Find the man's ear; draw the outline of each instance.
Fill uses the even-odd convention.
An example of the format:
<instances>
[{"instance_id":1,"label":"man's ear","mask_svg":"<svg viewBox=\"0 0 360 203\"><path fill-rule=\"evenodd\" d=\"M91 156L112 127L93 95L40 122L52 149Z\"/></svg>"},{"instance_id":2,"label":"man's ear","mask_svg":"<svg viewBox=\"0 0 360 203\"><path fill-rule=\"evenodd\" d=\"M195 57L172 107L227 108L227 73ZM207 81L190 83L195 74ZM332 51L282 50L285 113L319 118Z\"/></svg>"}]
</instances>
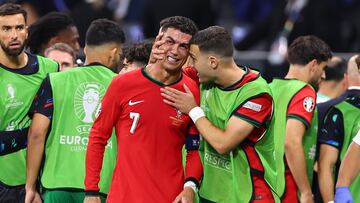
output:
<instances>
[{"instance_id":1,"label":"man's ear","mask_svg":"<svg viewBox=\"0 0 360 203\"><path fill-rule=\"evenodd\" d=\"M208 58L210 67L213 69L216 69L217 68L219 63L219 59L216 57L212 55L211 54Z\"/></svg>"},{"instance_id":2,"label":"man's ear","mask_svg":"<svg viewBox=\"0 0 360 203\"><path fill-rule=\"evenodd\" d=\"M319 65L316 59L314 59L310 61L307 65L309 68L310 72L316 72L317 68L318 64Z\"/></svg>"},{"instance_id":3,"label":"man's ear","mask_svg":"<svg viewBox=\"0 0 360 203\"><path fill-rule=\"evenodd\" d=\"M84 53L85 57L87 54L87 50L88 48L85 44L84 50L83 48Z\"/></svg>"},{"instance_id":4,"label":"man's ear","mask_svg":"<svg viewBox=\"0 0 360 203\"><path fill-rule=\"evenodd\" d=\"M24 39L28 39L29 32L28 31L28 26L25 26L26 34L26 38Z\"/></svg>"},{"instance_id":5,"label":"man's ear","mask_svg":"<svg viewBox=\"0 0 360 203\"><path fill-rule=\"evenodd\" d=\"M115 59L118 52L118 48L117 47L113 47L115 48L112 48L109 50L110 52L109 56L111 60L111 61Z\"/></svg>"}]
</instances>

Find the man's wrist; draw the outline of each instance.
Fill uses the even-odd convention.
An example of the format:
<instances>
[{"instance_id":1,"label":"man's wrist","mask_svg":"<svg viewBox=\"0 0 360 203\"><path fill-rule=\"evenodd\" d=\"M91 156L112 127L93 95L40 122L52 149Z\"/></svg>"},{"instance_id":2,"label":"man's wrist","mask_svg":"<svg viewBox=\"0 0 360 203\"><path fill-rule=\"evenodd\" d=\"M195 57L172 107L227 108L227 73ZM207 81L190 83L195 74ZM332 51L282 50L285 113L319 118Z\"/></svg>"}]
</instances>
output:
<instances>
[{"instance_id":1,"label":"man's wrist","mask_svg":"<svg viewBox=\"0 0 360 203\"><path fill-rule=\"evenodd\" d=\"M189 111L189 117L192 119L193 123L197 123L195 122L200 118L205 117L205 113L204 112L201 108L202 107L197 106L193 108Z\"/></svg>"},{"instance_id":2,"label":"man's wrist","mask_svg":"<svg viewBox=\"0 0 360 203\"><path fill-rule=\"evenodd\" d=\"M311 190L309 191L301 192L300 191L301 195L314 197L314 196Z\"/></svg>"},{"instance_id":3,"label":"man's wrist","mask_svg":"<svg viewBox=\"0 0 360 203\"><path fill-rule=\"evenodd\" d=\"M36 190L36 186L32 184L25 184L25 190L30 191L35 191Z\"/></svg>"},{"instance_id":4,"label":"man's wrist","mask_svg":"<svg viewBox=\"0 0 360 203\"><path fill-rule=\"evenodd\" d=\"M186 181L183 187L184 189L188 187L192 189L194 192L195 193L198 191L196 183L192 182L194 181L188 180L190 181Z\"/></svg>"}]
</instances>

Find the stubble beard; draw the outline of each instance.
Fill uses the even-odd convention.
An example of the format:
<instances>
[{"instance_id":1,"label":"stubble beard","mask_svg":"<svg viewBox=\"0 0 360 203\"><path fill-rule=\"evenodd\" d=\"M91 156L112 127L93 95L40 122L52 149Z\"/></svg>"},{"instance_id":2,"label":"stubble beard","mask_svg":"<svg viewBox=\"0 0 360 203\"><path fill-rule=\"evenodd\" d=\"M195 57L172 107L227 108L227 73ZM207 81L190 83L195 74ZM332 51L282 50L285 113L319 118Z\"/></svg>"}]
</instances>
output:
<instances>
[{"instance_id":1,"label":"stubble beard","mask_svg":"<svg viewBox=\"0 0 360 203\"><path fill-rule=\"evenodd\" d=\"M23 51L25 46L25 44L23 43L20 48L15 49L11 49L3 44L4 43L0 42L1 47L3 50L8 56L15 57L19 56Z\"/></svg>"}]
</instances>

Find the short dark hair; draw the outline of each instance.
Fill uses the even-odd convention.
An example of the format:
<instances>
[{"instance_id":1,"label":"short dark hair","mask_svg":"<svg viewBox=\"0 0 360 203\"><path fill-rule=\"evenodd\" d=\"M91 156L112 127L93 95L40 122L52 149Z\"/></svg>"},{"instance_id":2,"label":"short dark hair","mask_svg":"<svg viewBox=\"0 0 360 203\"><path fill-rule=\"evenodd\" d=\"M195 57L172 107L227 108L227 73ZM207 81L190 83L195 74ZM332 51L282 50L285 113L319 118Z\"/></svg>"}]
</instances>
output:
<instances>
[{"instance_id":1,"label":"short dark hair","mask_svg":"<svg viewBox=\"0 0 360 203\"><path fill-rule=\"evenodd\" d=\"M230 57L232 57L234 52L233 43L230 35L226 29L222 27L218 26L212 26L198 32L194 35L190 41L190 44L198 45L200 50L201 51L208 52L212 52L221 56Z\"/></svg>"},{"instance_id":2,"label":"short dark hair","mask_svg":"<svg viewBox=\"0 0 360 203\"><path fill-rule=\"evenodd\" d=\"M12 3L6 3L0 6L0 16L5 16L9 15L22 14L24 18L26 24L27 20L27 13L26 11L21 5Z\"/></svg>"},{"instance_id":3,"label":"short dark hair","mask_svg":"<svg viewBox=\"0 0 360 203\"><path fill-rule=\"evenodd\" d=\"M103 44L115 42L116 43L121 44L125 42L125 35L120 25L116 22L106 19L97 19L92 22L88 29L86 33L86 45L94 46L103 45Z\"/></svg>"},{"instance_id":4,"label":"short dark hair","mask_svg":"<svg viewBox=\"0 0 360 203\"><path fill-rule=\"evenodd\" d=\"M32 53L37 54L41 52L42 46L42 45L46 43L52 38L56 36L62 31L67 29L71 26L75 26L74 22L71 17L64 13L58 12L50 12L41 18L29 27L29 34L28 38L27 45Z\"/></svg>"},{"instance_id":5,"label":"short dark hair","mask_svg":"<svg viewBox=\"0 0 360 203\"><path fill-rule=\"evenodd\" d=\"M124 58L126 58L128 63L137 62L139 62L143 64L147 64L149 60L150 54L152 49L153 43L152 41L146 41L142 43L137 43L131 44L131 45L124 48Z\"/></svg>"},{"instance_id":6,"label":"short dark hair","mask_svg":"<svg viewBox=\"0 0 360 203\"><path fill-rule=\"evenodd\" d=\"M186 17L180 16L173 16L163 19L160 23L160 27L161 31L165 31L169 28L174 28L181 31L182 32L188 34L192 36L198 31L198 29L195 23L190 19Z\"/></svg>"},{"instance_id":7,"label":"short dark hair","mask_svg":"<svg viewBox=\"0 0 360 203\"><path fill-rule=\"evenodd\" d=\"M345 59L338 57L335 58L337 59L333 59L329 62L324 70L325 74L325 81L341 81L344 77L344 75L347 71L347 63Z\"/></svg>"},{"instance_id":8,"label":"short dark hair","mask_svg":"<svg viewBox=\"0 0 360 203\"><path fill-rule=\"evenodd\" d=\"M318 64L328 61L332 56L332 54L330 48L324 41L317 37L315 36L310 35L306 36L301 36L297 38L293 41L289 47L288 52L288 62L291 64L305 65L311 61L311 60L316 59Z\"/></svg>"}]
</instances>

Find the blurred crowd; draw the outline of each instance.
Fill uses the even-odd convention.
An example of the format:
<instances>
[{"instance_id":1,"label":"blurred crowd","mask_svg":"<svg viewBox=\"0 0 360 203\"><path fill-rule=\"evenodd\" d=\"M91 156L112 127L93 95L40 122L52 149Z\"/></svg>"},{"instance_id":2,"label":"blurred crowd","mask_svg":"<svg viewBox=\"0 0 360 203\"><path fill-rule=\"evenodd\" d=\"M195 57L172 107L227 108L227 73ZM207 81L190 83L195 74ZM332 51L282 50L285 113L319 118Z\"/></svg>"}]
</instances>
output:
<instances>
[{"instance_id":1,"label":"blurred crowd","mask_svg":"<svg viewBox=\"0 0 360 203\"><path fill-rule=\"evenodd\" d=\"M160 20L166 17L177 15L189 17L202 29L212 25L219 24L233 31L234 40L238 50L260 49L269 50L272 43L281 33L287 20L294 14L294 10L298 13L294 21L294 25L288 37L290 43L298 36L306 34L313 34L323 39L336 52L354 52L360 49L360 19L359 14L360 2L356 0L243 0L186 0L178 1L156 0L38 0L2 0L0 3L13 2L22 4L29 13L29 25L33 24L42 16L52 11L67 12L74 20L75 24L79 31L79 43L83 48L86 29L92 20L99 18L106 18L116 20L124 26L128 41L137 41L147 38L156 37Z\"/></svg>"}]
</instances>

